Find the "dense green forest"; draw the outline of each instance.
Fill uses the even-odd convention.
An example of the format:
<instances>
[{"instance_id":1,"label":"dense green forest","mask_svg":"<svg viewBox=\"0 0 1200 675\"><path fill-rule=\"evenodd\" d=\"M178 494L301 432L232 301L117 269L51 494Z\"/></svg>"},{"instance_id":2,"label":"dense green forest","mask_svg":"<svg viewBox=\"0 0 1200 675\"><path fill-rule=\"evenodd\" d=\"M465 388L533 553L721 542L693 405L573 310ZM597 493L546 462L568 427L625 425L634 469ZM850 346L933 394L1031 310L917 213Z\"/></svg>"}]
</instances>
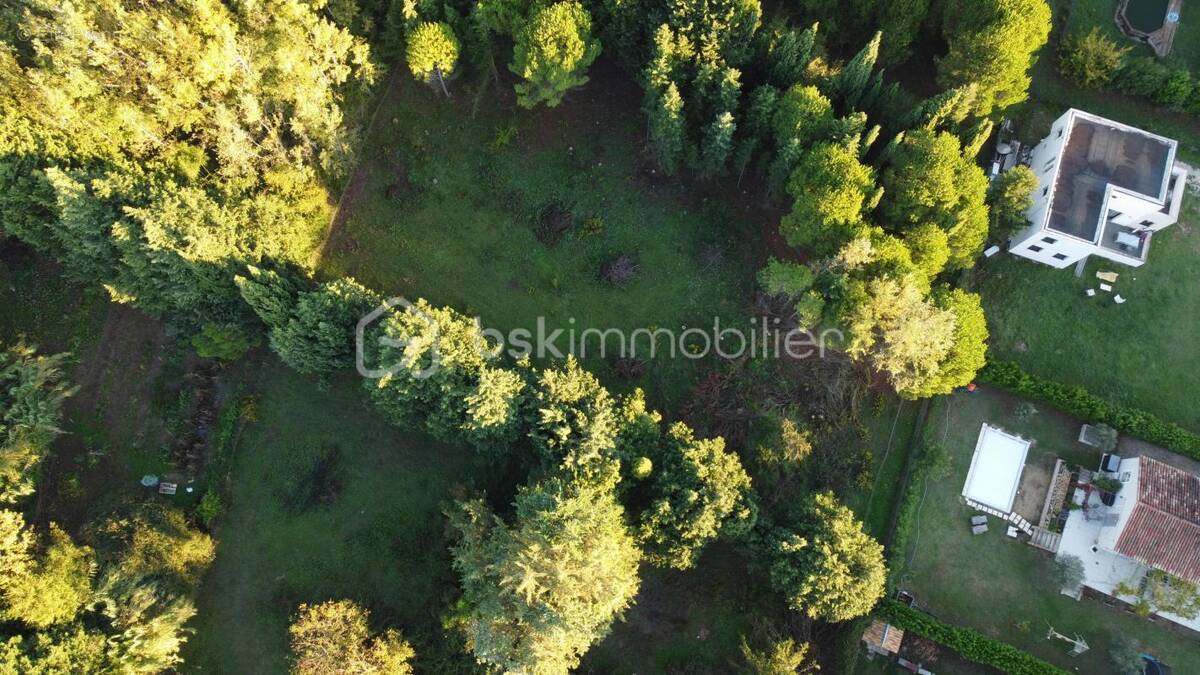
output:
<instances>
[{"instance_id":1,"label":"dense green forest","mask_svg":"<svg viewBox=\"0 0 1200 675\"><path fill-rule=\"evenodd\" d=\"M957 285L993 233L1011 229L1029 202L1030 182L1008 179L992 190L976 159L1004 110L1025 99L1032 66L1051 29L1046 0L810 0L772 9L754 0L447 0L190 0L175 3L15 1L0 11L0 233L55 261L61 274L158 320L203 358L222 365L263 358L263 346L318 388L354 370L356 323L384 300L385 289L318 272L338 197L363 159L368 125L398 116L380 106L397 77L468 115L515 100L514 115L533 115L571 99L605 60L636 84L644 124L638 154L659 182L743 193L780 214L760 235L776 241L755 277L755 311L785 330L839 330L838 359L797 373L789 362L713 369L679 410L655 411L640 388L616 388L574 359L537 362L495 354L469 310L424 300L388 309L371 329L367 361L399 365L362 385L375 412L399 428L469 449L509 483L495 494L445 494L446 546L457 586L441 603L441 620L464 673L475 662L497 672L551 674L572 671L636 600L643 575L692 571L709 545L727 546L804 627L804 635L869 614L888 589L884 549L844 501L851 484L862 479L863 400L895 393L911 402L969 384L984 363L987 329L980 298ZM0 358L0 522L5 528L0 592L6 672L158 672L178 668L204 571L220 551L220 519L136 499L70 534L49 520L27 523L41 459L57 434L62 401L72 393L63 360L15 343ZM288 608L294 673L434 671L400 626L377 626L362 602L333 598ZM729 662L752 673L806 672L817 653L807 642L771 624L747 639ZM630 259L604 268L603 281L619 286L636 266ZM886 68L928 72L916 83L890 76ZM424 163L448 162L433 139Z\"/></svg>"}]
</instances>

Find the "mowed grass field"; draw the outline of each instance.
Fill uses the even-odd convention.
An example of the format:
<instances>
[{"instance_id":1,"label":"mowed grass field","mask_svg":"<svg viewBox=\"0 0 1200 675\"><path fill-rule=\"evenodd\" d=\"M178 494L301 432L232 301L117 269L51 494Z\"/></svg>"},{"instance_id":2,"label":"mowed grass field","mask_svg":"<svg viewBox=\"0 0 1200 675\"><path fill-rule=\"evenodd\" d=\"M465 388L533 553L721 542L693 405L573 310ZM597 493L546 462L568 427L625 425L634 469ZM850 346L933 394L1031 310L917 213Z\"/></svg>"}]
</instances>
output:
<instances>
[{"instance_id":1,"label":"mowed grass field","mask_svg":"<svg viewBox=\"0 0 1200 675\"><path fill-rule=\"evenodd\" d=\"M509 82L478 91L461 82L449 100L401 73L385 99L365 148L363 165L352 181L318 267L324 276L351 275L383 293L427 300L480 317L484 325L504 331L524 327L536 336L540 317L549 332L565 329L555 345L562 354L570 350L570 329L579 337L585 329L713 328L714 317L748 327L750 292L757 266L751 251L763 225L759 205L735 205L727 192L740 195L729 182L693 185L655 173L643 158L644 120L638 108L640 89L604 60L592 67L592 82L575 92L558 108L527 111L516 107ZM635 384L648 390L653 401L665 407L689 388L697 364L680 356L657 360ZM638 268L626 284L618 285L601 280L601 266L623 254L632 257ZM593 334L584 364L603 375L610 365L598 355L599 339ZM545 216L556 210L561 231L538 238Z\"/></svg>"},{"instance_id":2,"label":"mowed grass field","mask_svg":"<svg viewBox=\"0 0 1200 675\"><path fill-rule=\"evenodd\" d=\"M991 334L990 351L994 357L1016 361L1032 373L1067 384L1080 385L1105 398L1141 408L1200 432L1200 409L1195 404L1195 385L1200 379L1200 311L1200 267L1200 192L1188 189L1179 223L1153 236L1148 261L1140 268L1131 268L1093 257L1081 278L1075 278L1072 269L1057 270L1005 254L981 262L975 273L974 288L982 294ZM1116 306L1111 294L1097 290L1097 297L1086 297L1086 288L1098 288L1097 271L1117 271L1121 276L1112 288L1129 302Z\"/></svg>"},{"instance_id":3,"label":"mowed grass field","mask_svg":"<svg viewBox=\"0 0 1200 675\"><path fill-rule=\"evenodd\" d=\"M473 453L387 426L362 399L358 378L339 379L326 387L294 373L270 357L262 365L256 399L257 420L244 423L229 473L229 509L215 531L220 550L201 593L195 633L185 650L186 671L208 673L284 673L288 666L288 623L298 604L349 597L370 609L375 627L397 627L413 642L425 672L453 672L456 666L470 664L469 657L441 633L440 618L453 600L456 583L450 564L441 506L454 491L489 487L473 480L483 474Z\"/></svg>"},{"instance_id":4,"label":"mowed grass field","mask_svg":"<svg viewBox=\"0 0 1200 675\"><path fill-rule=\"evenodd\" d=\"M1060 594L1048 577L1051 555L1005 536L1004 528L993 518L988 533L976 536L970 533L969 518L974 512L959 499L982 422L987 422L1034 440L1027 463L1053 466L1054 457L1094 467L1100 454L1076 441L1080 422L1044 408L1029 421L1019 422L1012 415L1017 399L983 387L974 393L959 393L935 401L926 430L928 436L950 449L954 465L948 478L929 482L906 559L910 560L899 586L913 592L922 606L944 621L972 628L1016 646L1065 669L1085 673L1112 672L1109 653L1121 637L1132 638L1178 673L1200 672L1200 654L1194 634L1177 631L1162 621L1155 623L1088 599L1078 602ZM1045 640L1047 622L1063 634L1083 636L1092 649L1079 657L1069 657L1067 643Z\"/></svg>"}]
</instances>

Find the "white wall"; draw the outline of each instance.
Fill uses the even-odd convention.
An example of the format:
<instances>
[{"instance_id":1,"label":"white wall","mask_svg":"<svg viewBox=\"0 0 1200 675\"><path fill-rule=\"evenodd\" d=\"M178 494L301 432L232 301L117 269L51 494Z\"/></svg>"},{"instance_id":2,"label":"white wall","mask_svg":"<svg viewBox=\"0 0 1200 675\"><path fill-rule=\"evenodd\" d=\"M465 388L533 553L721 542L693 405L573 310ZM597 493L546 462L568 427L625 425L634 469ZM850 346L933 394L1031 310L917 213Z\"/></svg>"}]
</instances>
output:
<instances>
[{"instance_id":1,"label":"white wall","mask_svg":"<svg viewBox=\"0 0 1200 675\"><path fill-rule=\"evenodd\" d=\"M1034 194L1034 203L1026 213L1031 225L1031 231L1041 230L1047 219L1049 206L1053 196L1058 160L1067 141L1067 129L1070 123L1071 112L1067 111L1052 124L1050 134L1035 147L1031 154L1030 167L1038 178L1039 185ZM1029 233L1020 233L1013 241L1020 241L1026 238Z\"/></svg>"},{"instance_id":2,"label":"white wall","mask_svg":"<svg viewBox=\"0 0 1200 675\"><path fill-rule=\"evenodd\" d=\"M1057 268L1066 268L1091 254L1095 253L1096 247L1090 243L1050 231L1041 230L1018 242L1014 240L1010 245L1010 252L1025 258ZM1053 239L1053 243L1046 240Z\"/></svg>"},{"instance_id":3,"label":"white wall","mask_svg":"<svg viewBox=\"0 0 1200 675\"><path fill-rule=\"evenodd\" d=\"M1111 212L1118 212L1120 215L1112 219L1115 223L1132 228L1148 227L1154 229L1160 229L1168 224L1169 215L1160 212L1162 205L1152 200L1122 191L1113 189L1111 185L1106 190L1108 195L1107 208Z\"/></svg>"}]
</instances>

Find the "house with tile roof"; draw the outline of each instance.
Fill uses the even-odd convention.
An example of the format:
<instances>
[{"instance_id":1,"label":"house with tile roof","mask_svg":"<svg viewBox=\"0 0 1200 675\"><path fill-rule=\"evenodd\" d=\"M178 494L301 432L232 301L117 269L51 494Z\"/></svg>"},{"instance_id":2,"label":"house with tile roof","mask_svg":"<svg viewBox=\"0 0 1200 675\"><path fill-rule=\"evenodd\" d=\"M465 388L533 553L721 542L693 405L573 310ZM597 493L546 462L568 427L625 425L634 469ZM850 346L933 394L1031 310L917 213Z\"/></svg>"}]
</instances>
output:
<instances>
[{"instance_id":1,"label":"house with tile roof","mask_svg":"<svg viewBox=\"0 0 1200 675\"><path fill-rule=\"evenodd\" d=\"M1189 583L1200 584L1200 476L1146 456L1123 459L1111 476L1121 481L1122 487L1115 495L1104 496L1098 490L1076 490L1076 502L1081 507L1069 514L1057 555L1074 555L1084 562L1084 586L1131 603L1137 598L1120 592L1128 588L1140 588L1151 571L1156 570ZM1162 613L1163 617L1200 632L1200 617L1183 617Z\"/></svg>"}]
</instances>

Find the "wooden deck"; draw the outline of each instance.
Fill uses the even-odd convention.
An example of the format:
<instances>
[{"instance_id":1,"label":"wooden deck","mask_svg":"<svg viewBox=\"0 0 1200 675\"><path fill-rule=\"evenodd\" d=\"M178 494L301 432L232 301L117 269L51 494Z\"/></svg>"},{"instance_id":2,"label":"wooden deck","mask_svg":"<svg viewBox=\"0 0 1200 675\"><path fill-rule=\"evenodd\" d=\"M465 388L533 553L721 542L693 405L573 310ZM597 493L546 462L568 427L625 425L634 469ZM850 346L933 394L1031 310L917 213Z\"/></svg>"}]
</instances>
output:
<instances>
[{"instance_id":1,"label":"wooden deck","mask_svg":"<svg viewBox=\"0 0 1200 675\"><path fill-rule=\"evenodd\" d=\"M1155 52L1159 58L1165 58L1171 51L1175 34L1179 27L1179 21L1167 21L1166 17L1170 15L1181 16L1182 12L1183 0L1170 0L1167 9L1167 13L1164 17L1162 27L1152 32L1147 33L1134 27L1125 16L1125 10L1130 0L1124 0L1118 4L1115 17L1115 21L1122 32L1134 39L1147 43Z\"/></svg>"}]
</instances>

